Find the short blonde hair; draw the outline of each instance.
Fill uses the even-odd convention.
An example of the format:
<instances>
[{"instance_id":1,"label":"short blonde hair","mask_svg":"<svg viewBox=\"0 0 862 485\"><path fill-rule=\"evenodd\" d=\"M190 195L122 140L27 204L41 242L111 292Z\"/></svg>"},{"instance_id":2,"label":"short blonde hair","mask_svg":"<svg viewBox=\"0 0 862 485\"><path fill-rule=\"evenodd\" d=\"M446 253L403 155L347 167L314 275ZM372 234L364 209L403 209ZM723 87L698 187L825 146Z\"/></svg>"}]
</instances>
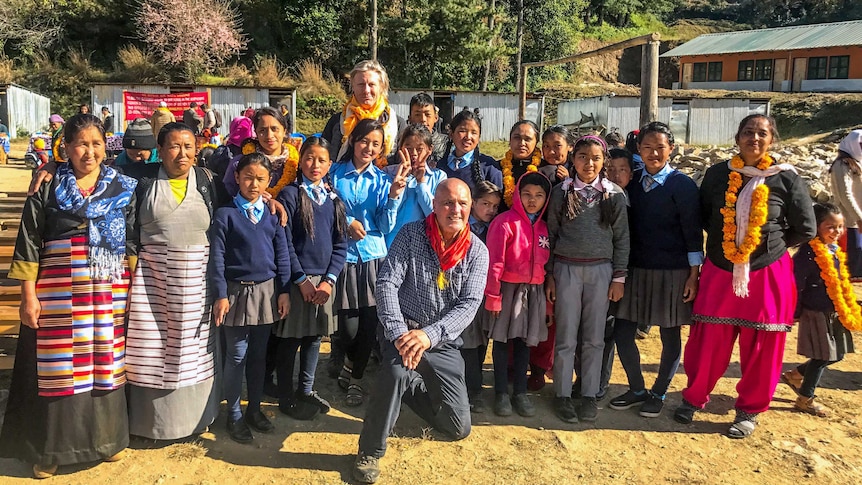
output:
<instances>
[{"instance_id":1,"label":"short blonde hair","mask_svg":"<svg viewBox=\"0 0 862 485\"><path fill-rule=\"evenodd\" d=\"M376 72L380 76L381 96L388 100L389 82L388 75L385 68L378 61L372 60L363 60L356 64L349 74L349 78L351 83L351 90L352 88L352 82L354 78L358 73L370 71Z\"/></svg>"}]
</instances>

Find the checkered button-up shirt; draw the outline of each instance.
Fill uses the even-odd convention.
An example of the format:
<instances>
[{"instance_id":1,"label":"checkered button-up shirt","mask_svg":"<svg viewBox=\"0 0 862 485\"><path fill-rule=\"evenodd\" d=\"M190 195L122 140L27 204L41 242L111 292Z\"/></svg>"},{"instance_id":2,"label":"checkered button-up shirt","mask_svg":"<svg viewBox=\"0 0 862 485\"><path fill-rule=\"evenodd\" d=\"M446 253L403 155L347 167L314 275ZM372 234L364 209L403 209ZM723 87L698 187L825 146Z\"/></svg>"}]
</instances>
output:
<instances>
[{"instance_id":1,"label":"checkered button-up shirt","mask_svg":"<svg viewBox=\"0 0 862 485\"><path fill-rule=\"evenodd\" d=\"M376 295L379 319L387 339L393 342L409 330L420 328L427 334L433 347L455 340L472 321L482 301L487 277L489 260L487 249L478 237L472 237L470 248L462 261L446 272L447 286L442 290L437 287L437 278L440 271L439 261L425 234L424 220L406 224L399 232L378 272Z\"/></svg>"}]
</instances>

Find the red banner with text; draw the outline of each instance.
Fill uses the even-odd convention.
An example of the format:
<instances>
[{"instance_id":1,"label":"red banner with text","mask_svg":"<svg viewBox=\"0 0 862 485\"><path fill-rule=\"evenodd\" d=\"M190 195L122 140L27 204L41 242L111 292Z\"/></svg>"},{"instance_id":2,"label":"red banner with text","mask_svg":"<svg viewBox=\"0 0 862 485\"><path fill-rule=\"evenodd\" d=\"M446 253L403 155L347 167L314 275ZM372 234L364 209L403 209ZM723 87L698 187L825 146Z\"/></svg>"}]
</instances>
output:
<instances>
[{"instance_id":1,"label":"red banner with text","mask_svg":"<svg viewBox=\"0 0 862 485\"><path fill-rule=\"evenodd\" d=\"M202 104L209 104L209 92L190 92L159 94L124 91L124 116L126 121L130 122L138 118L150 118L160 102L165 102L168 108L175 116L179 120L181 120L183 112L188 109L191 102L196 102L199 106ZM199 114L202 114L199 109Z\"/></svg>"}]
</instances>

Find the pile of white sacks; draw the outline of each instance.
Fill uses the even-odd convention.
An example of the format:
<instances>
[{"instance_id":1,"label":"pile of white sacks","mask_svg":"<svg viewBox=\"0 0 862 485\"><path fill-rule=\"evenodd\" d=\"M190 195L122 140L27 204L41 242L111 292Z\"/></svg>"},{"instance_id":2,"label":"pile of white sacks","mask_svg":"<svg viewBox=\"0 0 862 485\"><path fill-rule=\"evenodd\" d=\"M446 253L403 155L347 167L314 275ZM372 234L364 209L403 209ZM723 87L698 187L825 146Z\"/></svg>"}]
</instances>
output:
<instances>
[{"instance_id":1,"label":"pile of white sacks","mask_svg":"<svg viewBox=\"0 0 862 485\"><path fill-rule=\"evenodd\" d=\"M794 166L801 177L808 183L810 194L813 200L820 202L829 201L831 194L829 184L828 169L837 156L839 142L835 142L819 142L814 144L797 146L789 145L774 147L770 152L775 159L777 163L788 163ZM736 153L732 147L677 147L672 154L671 164L682 172L689 175L699 186L707 168L716 163L725 162L731 159Z\"/></svg>"}]
</instances>

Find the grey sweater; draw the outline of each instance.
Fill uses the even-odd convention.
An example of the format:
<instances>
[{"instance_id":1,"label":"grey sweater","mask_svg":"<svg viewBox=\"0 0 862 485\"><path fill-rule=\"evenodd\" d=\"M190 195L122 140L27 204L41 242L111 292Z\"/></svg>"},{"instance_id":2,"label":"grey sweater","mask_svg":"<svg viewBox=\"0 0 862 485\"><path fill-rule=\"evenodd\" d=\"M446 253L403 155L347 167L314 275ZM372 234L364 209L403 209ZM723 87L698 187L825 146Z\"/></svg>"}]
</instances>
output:
<instances>
[{"instance_id":1,"label":"grey sweater","mask_svg":"<svg viewBox=\"0 0 862 485\"><path fill-rule=\"evenodd\" d=\"M614 183L609 191L613 217L610 226L600 225L600 202L588 207L582 206L582 211L570 222L565 215L566 191L562 188L568 184L564 183L552 188L548 211L548 225L551 257L546 267L550 274L557 255L570 260L583 260L584 264L593 264L599 261L611 261L615 278L626 275L630 251L629 230L625 193Z\"/></svg>"}]
</instances>

